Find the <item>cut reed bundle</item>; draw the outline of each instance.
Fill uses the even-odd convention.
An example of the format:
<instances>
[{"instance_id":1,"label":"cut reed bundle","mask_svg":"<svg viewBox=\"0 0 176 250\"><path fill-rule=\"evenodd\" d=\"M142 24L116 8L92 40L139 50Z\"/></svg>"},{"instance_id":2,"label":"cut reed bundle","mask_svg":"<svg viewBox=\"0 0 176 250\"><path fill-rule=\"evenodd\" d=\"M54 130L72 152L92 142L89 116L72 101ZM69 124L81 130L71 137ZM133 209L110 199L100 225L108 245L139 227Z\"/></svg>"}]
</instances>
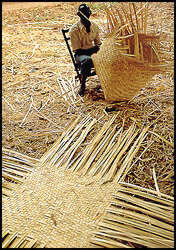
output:
<instances>
[{"instance_id":1,"label":"cut reed bundle","mask_svg":"<svg viewBox=\"0 0 176 250\"><path fill-rule=\"evenodd\" d=\"M123 183L118 187L118 193L114 195L110 205L98 225L98 230L94 234L91 242L101 247L120 247L129 248L129 246L133 248L139 247L140 245L151 248L174 248L174 203L172 197L163 195L159 198L156 193L148 189L144 189L137 186Z\"/></svg>"},{"instance_id":2,"label":"cut reed bundle","mask_svg":"<svg viewBox=\"0 0 176 250\"><path fill-rule=\"evenodd\" d=\"M16 184L22 184L25 178L26 177L35 169L39 162L39 160L30 157L14 151L2 148L2 175L3 179L2 184L2 192L3 198L8 197L13 189L16 187Z\"/></svg>"},{"instance_id":3,"label":"cut reed bundle","mask_svg":"<svg viewBox=\"0 0 176 250\"><path fill-rule=\"evenodd\" d=\"M2 248L44 248L46 244L45 244L41 242L36 239L34 239L28 236L25 236L25 237L18 234L18 232L11 232L8 228L7 230L3 230L2 238L3 238Z\"/></svg>"},{"instance_id":4,"label":"cut reed bundle","mask_svg":"<svg viewBox=\"0 0 176 250\"><path fill-rule=\"evenodd\" d=\"M160 35L149 30L147 26L149 3L117 3L114 8L114 4L112 8L105 6L107 17L108 28L110 32L101 47L101 48L97 54L92 55L93 62L98 76L100 80L105 96L105 99L109 101L128 100L132 98L136 93L148 83L156 73L170 70L174 66L171 64L165 63L163 59L163 53L160 52L161 44L160 46L161 39Z\"/></svg>"},{"instance_id":5,"label":"cut reed bundle","mask_svg":"<svg viewBox=\"0 0 176 250\"><path fill-rule=\"evenodd\" d=\"M70 127L63 133L61 137L45 155L41 159L42 164L46 164L51 167L56 166L62 166L62 168L67 169L72 172L77 172L85 175L94 176L103 183L111 181L119 182L119 181L124 179L130 168L132 162L148 132L149 127L145 127L140 130L137 130L135 124L131 125L128 130L123 131L123 127L117 130L117 126L112 127L113 122L119 114L118 112L117 115L114 115L111 120L109 120L104 124L100 130L80 154L78 154L79 148L95 124L96 120L89 117L84 118L80 123L80 117L78 117Z\"/></svg>"}]
</instances>

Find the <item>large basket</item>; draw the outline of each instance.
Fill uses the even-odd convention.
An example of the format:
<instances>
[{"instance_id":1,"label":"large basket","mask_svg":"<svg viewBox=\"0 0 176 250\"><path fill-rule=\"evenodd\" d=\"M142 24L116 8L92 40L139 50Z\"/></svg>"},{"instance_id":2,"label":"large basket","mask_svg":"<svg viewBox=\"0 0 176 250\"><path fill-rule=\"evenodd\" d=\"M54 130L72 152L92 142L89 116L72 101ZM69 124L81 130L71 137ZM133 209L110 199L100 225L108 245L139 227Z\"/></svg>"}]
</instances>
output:
<instances>
[{"instance_id":1,"label":"large basket","mask_svg":"<svg viewBox=\"0 0 176 250\"><path fill-rule=\"evenodd\" d=\"M151 81L152 77L161 70L157 67L155 68L148 64L146 64L140 61L134 60L136 59L127 55L129 54L125 54L125 49L119 46L115 37L115 35L111 35L102 44L101 48L97 54L93 54L92 57L96 72L99 78L102 88L104 92L105 98L108 101L112 101L129 100L137 94L141 89L141 88L145 87L147 83Z\"/></svg>"}]
</instances>

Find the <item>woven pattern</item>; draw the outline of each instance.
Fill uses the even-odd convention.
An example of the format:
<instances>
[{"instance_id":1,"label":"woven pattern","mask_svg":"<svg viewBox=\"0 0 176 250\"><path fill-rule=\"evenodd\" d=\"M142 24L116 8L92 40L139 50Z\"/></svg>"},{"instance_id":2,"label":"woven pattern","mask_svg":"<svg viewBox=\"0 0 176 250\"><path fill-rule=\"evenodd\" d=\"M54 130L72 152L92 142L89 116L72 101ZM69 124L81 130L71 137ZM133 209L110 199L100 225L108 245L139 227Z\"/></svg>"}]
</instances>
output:
<instances>
[{"instance_id":1,"label":"woven pattern","mask_svg":"<svg viewBox=\"0 0 176 250\"><path fill-rule=\"evenodd\" d=\"M74 174L70 175L70 173L54 168L48 168L46 167L31 174L22 186L20 185L17 190L13 191L10 199L6 199L3 204L3 220L2 224L3 228L7 228L13 232L18 232L25 236L29 236L33 239L35 239L49 247L53 248L62 247L66 248L73 247L90 247L90 242L91 232L95 230L97 221L110 201L113 190L115 193L115 187L102 187L97 183L93 183L91 178L80 177Z\"/></svg>"},{"instance_id":2,"label":"woven pattern","mask_svg":"<svg viewBox=\"0 0 176 250\"><path fill-rule=\"evenodd\" d=\"M115 38L115 34L113 34L107 38L102 45L101 48L97 54L92 55L92 57L96 72L99 78L102 88L104 92L105 98L108 101L114 101L129 100L137 94L142 88L146 86L155 74L161 70L157 69L153 69L149 68L142 63L129 60L131 59L124 55L125 51L124 49L122 50L117 43Z\"/></svg>"},{"instance_id":3,"label":"woven pattern","mask_svg":"<svg viewBox=\"0 0 176 250\"><path fill-rule=\"evenodd\" d=\"M79 116L63 133L49 151L44 154L40 160L36 160L25 156L22 161L22 155L8 150L4 150L3 161L3 169L7 164L9 159L12 164L8 176L3 176L7 181L4 194L2 210L3 247L14 248L30 247L35 248L39 247L56 248L80 248L99 247L99 239L93 239L93 233L98 231L104 217L106 221L106 210L113 201L113 195L117 196L121 186L118 181L123 181L130 168L133 159L135 155L146 135L148 127L142 129L142 131L136 131L134 124L127 130L123 131L123 127L118 130L113 124L115 116L105 123L101 129L89 143L82 152L81 155L77 154L80 150L81 145L85 140L95 124L96 120L92 119L88 116L81 120ZM160 193L161 199L170 199L171 207L169 212L173 215L173 199ZM21 165L21 169L12 176L9 174L17 167L19 169ZM14 178L15 174L21 176L20 183ZM122 242L121 247L129 247L127 242ZM111 240L107 240L106 247L111 247ZM27 171L31 167L27 174L22 174L23 170ZM172 235L168 240L172 245ZM165 216L166 222L169 215L169 213ZM169 220L173 225L173 217ZM173 231L173 226L171 226L169 231ZM157 247L156 241L152 246ZM117 239L116 246L120 243ZM10 188L10 192L6 191ZM157 192L154 191L156 197Z\"/></svg>"}]
</instances>

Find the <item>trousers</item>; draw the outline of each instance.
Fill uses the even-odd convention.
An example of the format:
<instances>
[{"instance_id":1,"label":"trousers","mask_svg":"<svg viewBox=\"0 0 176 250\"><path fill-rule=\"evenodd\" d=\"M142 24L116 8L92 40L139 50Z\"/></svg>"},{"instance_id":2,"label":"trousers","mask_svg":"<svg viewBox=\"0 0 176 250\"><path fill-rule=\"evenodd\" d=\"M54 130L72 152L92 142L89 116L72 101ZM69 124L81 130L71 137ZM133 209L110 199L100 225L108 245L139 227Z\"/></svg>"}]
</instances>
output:
<instances>
[{"instance_id":1,"label":"trousers","mask_svg":"<svg viewBox=\"0 0 176 250\"><path fill-rule=\"evenodd\" d=\"M75 56L76 64L77 62L80 66L80 70L82 75L83 75L83 80L85 84L85 82L87 77L90 73L91 71L91 67L92 69L94 67L93 62L91 56L87 55L77 55Z\"/></svg>"}]
</instances>

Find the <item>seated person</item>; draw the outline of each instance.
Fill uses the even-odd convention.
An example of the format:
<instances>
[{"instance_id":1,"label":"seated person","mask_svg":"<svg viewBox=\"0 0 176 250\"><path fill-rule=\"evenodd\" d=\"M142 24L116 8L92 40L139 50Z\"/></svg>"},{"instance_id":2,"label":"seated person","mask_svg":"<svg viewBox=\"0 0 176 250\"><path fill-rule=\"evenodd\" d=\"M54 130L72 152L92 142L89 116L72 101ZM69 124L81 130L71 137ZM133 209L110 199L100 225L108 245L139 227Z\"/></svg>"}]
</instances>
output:
<instances>
[{"instance_id":1,"label":"seated person","mask_svg":"<svg viewBox=\"0 0 176 250\"><path fill-rule=\"evenodd\" d=\"M81 19L71 26L70 30L70 34L71 46L75 57L76 63L80 64L81 78L81 87L79 91L79 96L84 96L86 79L91 70L92 66L94 68L91 56L93 53L97 53L100 47L101 43L99 36L99 29L98 25L94 22L90 22L89 19L91 12L90 8L85 4L81 4L78 9L78 13L77 14L80 18Z\"/></svg>"}]
</instances>

